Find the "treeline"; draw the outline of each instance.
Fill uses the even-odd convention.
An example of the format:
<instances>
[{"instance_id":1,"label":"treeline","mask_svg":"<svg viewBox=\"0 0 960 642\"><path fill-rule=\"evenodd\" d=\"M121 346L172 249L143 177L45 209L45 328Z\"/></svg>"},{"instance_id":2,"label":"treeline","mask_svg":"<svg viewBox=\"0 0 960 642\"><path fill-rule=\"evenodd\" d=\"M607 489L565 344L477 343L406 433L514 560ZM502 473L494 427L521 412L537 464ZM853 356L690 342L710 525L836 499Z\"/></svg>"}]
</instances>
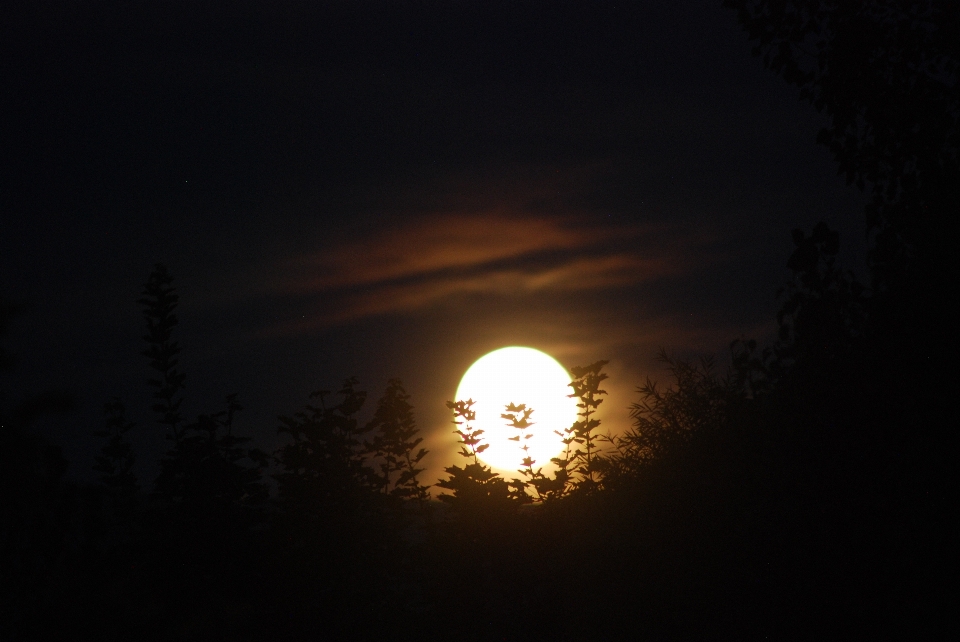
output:
<instances>
[{"instance_id":1,"label":"treeline","mask_svg":"<svg viewBox=\"0 0 960 642\"><path fill-rule=\"evenodd\" d=\"M732 366L721 373L709 358L691 364L661 356L672 375L668 387L647 380L632 407L633 426L622 435L606 435L594 413L603 400L604 360L571 371L580 417L561 434L564 447L547 470L527 455L515 477L503 478L483 463L484 434L473 426L472 400L449 401L465 462L448 466L434 489L422 479L424 450L410 399L399 380L390 380L368 422L357 419L367 400L356 379L346 379L338 392L316 391L302 410L277 421L286 443L269 455L233 431L234 416L242 409L235 395L227 395L222 410L187 420L181 412L185 379L175 338L177 297L171 276L161 264L151 273L140 298L156 426L134 426L117 398L105 404L97 484L77 486L62 481L66 465L56 449L29 435L30 418L66 400L42 399L5 411L4 477L11 508L3 524L4 575L17 589L2 625L13 639L46 638L67 630L101 639L285 639L447 636L478 640L613 635L708 636L721 629L742 636L808 637L818 630L860 630L911 624L935 604L918 603L913 565L928 551L930 486L909 488L924 468L934 477L938 461L915 433L915 451L930 458L893 468L908 447L884 450L904 415L886 395L887 372L876 372L877 308L884 300L833 264L839 237L821 223L810 236L798 232L789 265L795 271L778 318L781 340L762 350L750 339L732 342ZM145 489L135 477L131 430L162 429L170 443L155 481ZM501 415L522 450L537 409L510 404Z\"/></svg>"}]
</instances>

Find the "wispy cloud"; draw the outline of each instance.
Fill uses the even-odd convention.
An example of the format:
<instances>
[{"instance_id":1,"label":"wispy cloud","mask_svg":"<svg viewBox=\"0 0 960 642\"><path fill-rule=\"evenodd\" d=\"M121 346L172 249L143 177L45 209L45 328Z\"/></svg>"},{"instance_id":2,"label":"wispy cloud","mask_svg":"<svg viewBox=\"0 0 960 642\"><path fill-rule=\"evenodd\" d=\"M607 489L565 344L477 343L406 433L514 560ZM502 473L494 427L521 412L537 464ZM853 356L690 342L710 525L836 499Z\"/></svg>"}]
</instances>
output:
<instances>
[{"instance_id":1,"label":"wispy cloud","mask_svg":"<svg viewBox=\"0 0 960 642\"><path fill-rule=\"evenodd\" d=\"M307 292L369 284L458 268L465 268L547 251L566 250L585 247L615 235L615 230L578 229L555 220L511 217L503 213L494 212L484 215L453 215L417 220L401 228L383 232L361 243L348 244L303 257L297 263L306 274L286 284L292 291Z\"/></svg>"},{"instance_id":2,"label":"wispy cloud","mask_svg":"<svg viewBox=\"0 0 960 642\"><path fill-rule=\"evenodd\" d=\"M293 261L270 290L286 295L314 297L321 302L314 313L273 327L269 333L294 334L377 315L411 312L443 301L473 294L527 295L535 293L592 290L630 286L681 273L702 262L702 256L692 249L703 240L692 238L663 247L649 241L661 236L640 226L589 225L563 217L519 217L496 211L481 214L437 216L413 220L361 242L340 245Z\"/></svg>"}]
</instances>

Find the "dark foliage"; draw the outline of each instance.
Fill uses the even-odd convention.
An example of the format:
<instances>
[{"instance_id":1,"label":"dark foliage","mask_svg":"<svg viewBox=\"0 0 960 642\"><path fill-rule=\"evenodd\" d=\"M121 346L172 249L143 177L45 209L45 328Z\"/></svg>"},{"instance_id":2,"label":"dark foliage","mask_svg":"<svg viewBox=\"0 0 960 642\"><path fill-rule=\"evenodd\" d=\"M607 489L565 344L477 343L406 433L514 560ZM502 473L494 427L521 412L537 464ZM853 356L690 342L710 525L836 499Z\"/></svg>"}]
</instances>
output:
<instances>
[{"instance_id":1,"label":"dark foliage","mask_svg":"<svg viewBox=\"0 0 960 642\"><path fill-rule=\"evenodd\" d=\"M356 389L357 379L346 379L339 391L341 402L329 406L325 398L330 392L322 390L311 393L310 398L319 400L319 405L308 405L305 409L291 417L281 416L278 433L289 435L293 441L278 450L277 460L284 471L273 476L278 480L281 502L289 507L287 511L322 519L338 516L356 506L376 483L371 471L364 466L362 435L366 431L356 417L366 400L366 393Z\"/></svg>"},{"instance_id":2,"label":"dark foliage","mask_svg":"<svg viewBox=\"0 0 960 642\"><path fill-rule=\"evenodd\" d=\"M398 499L415 499L421 508L429 496L428 487L420 484L419 476L424 470L420 465L428 451L419 447L423 439L417 436L418 432L412 406L400 380L392 378L379 402L373 418L365 429L374 434L364 445L364 453L375 461L377 483L383 493Z\"/></svg>"},{"instance_id":3,"label":"dark foliage","mask_svg":"<svg viewBox=\"0 0 960 642\"><path fill-rule=\"evenodd\" d=\"M0 575L5 586L14 590L6 591L0 626L0 638L21 630L32 631L36 618L41 617L51 596L55 594L59 570L71 551L67 540L76 510L76 493L62 481L68 465L59 448L31 431L32 424L42 416L66 413L73 408L74 400L65 393L49 392L14 401L6 398L5 390L0 389L0 507ZM4 339L12 321L21 312L19 307L0 298L0 339ZM0 345L0 376L15 365L14 355Z\"/></svg>"},{"instance_id":4,"label":"dark foliage","mask_svg":"<svg viewBox=\"0 0 960 642\"><path fill-rule=\"evenodd\" d=\"M798 599L823 620L891 633L950 627L943 593L932 588L948 581L947 541L958 534L943 522L957 498L942 445L950 415L947 402L958 381L951 368L937 369L932 362L951 363L958 353L951 300L957 276L960 198L960 87L960 6L950 2L842 2L729 0L767 66L800 90L800 96L831 118L818 139L832 151L840 172L871 196L864 217L872 239L869 260L872 287L867 289L836 267L837 237L821 223L810 236L794 231L795 250L788 264L795 274L780 314L781 342L758 353L753 343L738 343L737 362L745 381L764 394L762 419L776 428L782 449L798 464L787 466L796 482L795 503L788 506L796 524L792 541L798 579L806 591Z\"/></svg>"},{"instance_id":5,"label":"dark foliage","mask_svg":"<svg viewBox=\"0 0 960 642\"><path fill-rule=\"evenodd\" d=\"M173 286L173 279L164 265L158 264L150 275L138 304L142 307L148 333L143 336L148 348L141 353L150 359L150 367L160 373L160 379L148 379L148 384L155 388L153 409L159 423L168 429L167 437L174 442L173 447L161 461L161 471L155 485L155 494L162 501L208 517L224 511L234 513L239 503L256 503L266 497L266 489L260 478L268 457L259 450L243 448L251 440L233 435L233 422L236 413L242 409L234 394L226 396L226 409L216 413L199 415L195 421L184 425L180 408L183 399L178 395L184 386L185 374L177 370L180 345L173 338L173 331L178 323L175 311L179 298Z\"/></svg>"},{"instance_id":6,"label":"dark foliage","mask_svg":"<svg viewBox=\"0 0 960 642\"><path fill-rule=\"evenodd\" d=\"M511 403L506 405L505 412L501 414L501 418L507 421L507 425L521 432L508 439L517 443L524 456L521 461L522 468L517 470L525 479L522 485L517 484L517 499L523 503L527 503L534 500L543 502L548 496L554 481L542 474L542 467L534 469L536 462L530 455L530 450L527 441L534 436L529 430L534 424L531 420L533 409L528 407L524 404L515 404ZM536 497L531 498L526 491L527 486L533 488Z\"/></svg>"},{"instance_id":7,"label":"dark foliage","mask_svg":"<svg viewBox=\"0 0 960 642\"><path fill-rule=\"evenodd\" d=\"M960 223L954 210L960 194L960 159L957 152L960 141L960 93L957 83L960 66L960 7L955 2L880 0L861 2L802 0L771 2L763 0L725 0L724 4L737 10L738 16L767 67L798 88L801 96L831 119L817 139L831 150L841 174L862 189L869 189L872 197L866 213L867 226L877 234L871 256L876 285L899 280L911 264L939 264L946 257L929 253L948 249Z\"/></svg>"},{"instance_id":8,"label":"dark foliage","mask_svg":"<svg viewBox=\"0 0 960 642\"><path fill-rule=\"evenodd\" d=\"M138 490L138 482L132 471L135 457L132 447L125 435L136 426L133 422L126 419L125 408L119 398L105 404L104 412L106 416L105 429L96 431L93 434L108 440L101 450L101 454L97 456L94 470L101 473L101 481L108 487L132 492Z\"/></svg>"},{"instance_id":9,"label":"dark foliage","mask_svg":"<svg viewBox=\"0 0 960 642\"><path fill-rule=\"evenodd\" d=\"M437 498L449 504L461 514L471 516L483 515L487 512L498 512L509 511L514 507L523 487L518 480L508 482L481 461L479 456L488 448L488 444L483 444L481 435L485 432L481 429L474 429L471 422L475 421L475 413L471 408L475 401L471 399L447 403L447 407L453 411L455 418L453 422L457 427L454 432L461 440L460 456L472 461L462 467L454 465L444 468L449 478L436 482L438 487L453 491L452 494L441 493Z\"/></svg>"},{"instance_id":10,"label":"dark foliage","mask_svg":"<svg viewBox=\"0 0 960 642\"><path fill-rule=\"evenodd\" d=\"M580 477L575 485L577 489L589 492L597 489L599 483L598 472L598 437L594 432L601 423L593 416L603 400L601 396L607 392L599 388L601 382L609 377L601 370L608 362L603 360L586 367L575 367L571 369L573 380L569 386L574 390L569 396L577 399L578 414L579 418L572 426L565 440L572 437L573 450L567 449L562 467L567 470L571 465Z\"/></svg>"},{"instance_id":11,"label":"dark foliage","mask_svg":"<svg viewBox=\"0 0 960 642\"><path fill-rule=\"evenodd\" d=\"M180 408L183 398L176 395L183 389L185 374L177 370L180 347L178 342L172 339L174 327L179 323L174 311L179 299L174 290L172 277L163 264L157 264L142 292L143 298L139 299L147 325L147 334L143 337L148 347L141 353L150 359L150 366L159 373L159 378L148 379L149 385L155 388L154 396L156 400L151 409L158 414L160 423L169 429L168 438L178 442L181 437L180 426L182 419Z\"/></svg>"},{"instance_id":12,"label":"dark foliage","mask_svg":"<svg viewBox=\"0 0 960 642\"><path fill-rule=\"evenodd\" d=\"M232 435L234 414L241 409L235 395L228 395L226 399L227 409L210 415L199 415L195 421L184 426L180 440L161 462L162 469L155 486L157 493L166 501L210 508L214 505L235 506L241 503L256 503L266 498L266 488L261 481L261 472L267 465L267 455L257 449L243 448L251 439ZM244 460L249 460L252 465L246 465Z\"/></svg>"}]
</instances>

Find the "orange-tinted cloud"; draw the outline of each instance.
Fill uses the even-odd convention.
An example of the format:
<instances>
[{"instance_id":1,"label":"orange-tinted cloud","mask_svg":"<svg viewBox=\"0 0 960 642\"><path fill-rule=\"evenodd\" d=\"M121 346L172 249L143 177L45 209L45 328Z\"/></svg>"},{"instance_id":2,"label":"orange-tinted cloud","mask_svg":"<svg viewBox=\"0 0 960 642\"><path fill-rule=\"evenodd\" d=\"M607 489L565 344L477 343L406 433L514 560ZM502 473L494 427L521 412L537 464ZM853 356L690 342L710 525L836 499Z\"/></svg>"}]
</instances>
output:
<instances>
[{"instance_id":1,"label":"orange-tinted cloud","mask_svg":"<svg viewBox=\"0 0 960 642\"><path fill-rule=\"evenodd\" d=\"M546 251L570 249L588 246L611 236L615 232L574 228L559 221L542 218L519 218L496 212L480 216L454 215L415 221L399 229L381 233L369 240L345 245L302 258L299 263L309 274L287 285L295 291L314 291L375 283L449 269L469 267Z\"/></svg>"},{"instance_id":2,"label":"orange-tinted cloud","mask_svg":"<svg viewBox=\"0 0 960 642\"><path fill-rule=\"evenodd\" d=\"M639 227L594 226L574 225L568 218L510 217L500 211L474 215L453 215L415 220L362 242L343 244L293 261L294 274L287 272L272 289L285 294L315 296L324 302L314 314L274 327L270 333L296 333L335 325L372 316L413 311L463 295L478 294L524 295L533 293L592 290L630 286L687 271L702 258L693 250L701 241L692 238L663 249L644 242L651 232Z\"/></svg>"}]
</instances>

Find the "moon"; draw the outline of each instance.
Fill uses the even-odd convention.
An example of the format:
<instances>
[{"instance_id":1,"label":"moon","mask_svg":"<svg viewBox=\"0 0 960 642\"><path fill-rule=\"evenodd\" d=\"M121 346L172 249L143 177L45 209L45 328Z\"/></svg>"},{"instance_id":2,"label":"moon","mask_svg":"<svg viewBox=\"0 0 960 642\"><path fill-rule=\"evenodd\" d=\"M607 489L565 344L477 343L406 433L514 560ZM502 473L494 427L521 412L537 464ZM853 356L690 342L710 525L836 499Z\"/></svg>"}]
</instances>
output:
<instances>
[{"instance_id":1,"label":"moon","mask_svg":"<svg viewBox=\"0 0 960 642\"><path fill-rule=\"evenodd\" d=\"M549 461L563 451L562 437L554 432L568 429L577 419L577 399L567 396L573 392L569 385L571 379L566 369L550 356L534 348L513 346L495 350L478 359L463 375L456 393L456 400L475 400L472 408L477 415L471 427L484 430L483 443L490 445L478 458L498 472L516 475L525 455L518 442L509 440L520 432L501 418L507 404L524 404L533 410L530 420L534 425L528 430L532 437L526 441L529 456L535 460L534 469L554 467Z\"/></svg>"}]
</instances>

